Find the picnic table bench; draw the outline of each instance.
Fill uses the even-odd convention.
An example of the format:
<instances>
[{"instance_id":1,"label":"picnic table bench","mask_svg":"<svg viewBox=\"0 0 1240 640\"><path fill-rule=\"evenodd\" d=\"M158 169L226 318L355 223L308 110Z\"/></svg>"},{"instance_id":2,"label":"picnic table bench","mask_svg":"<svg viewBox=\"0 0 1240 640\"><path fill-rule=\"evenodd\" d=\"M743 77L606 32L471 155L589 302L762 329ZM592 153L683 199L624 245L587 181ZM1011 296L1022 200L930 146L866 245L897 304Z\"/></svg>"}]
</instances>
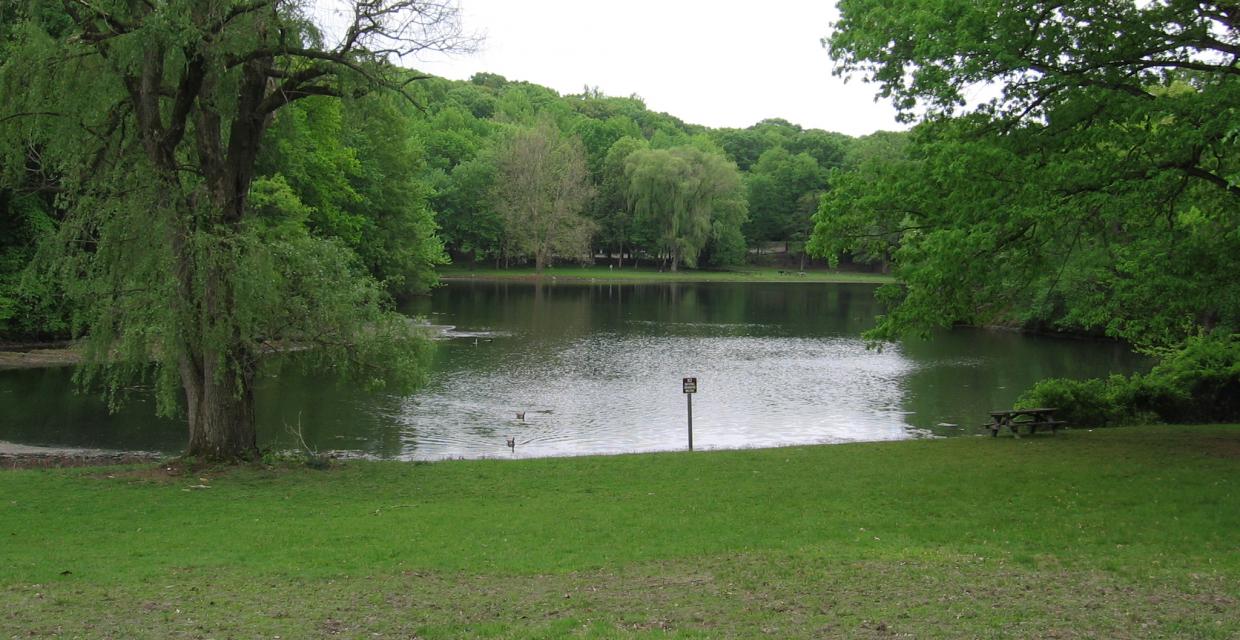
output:
<instances>
[{"instance_id":1,"label":"picnic table bench","mask_svg":"<svg viewBox=\"0 0 1240 640\"><path fill-rule=\"evenodd\" d=\"M990 429L993 436L997 436L1000 430L1006 427L1011 430L1015 437L1019 437L1019 427L1028 427L1030 435L1034 434L1039 427L1049 427L1053 433L1067 422L1054 419L1055 408L1033 408L1015 410L990 412L991 422L983 426Z\"/></svg>"}]
</instances>

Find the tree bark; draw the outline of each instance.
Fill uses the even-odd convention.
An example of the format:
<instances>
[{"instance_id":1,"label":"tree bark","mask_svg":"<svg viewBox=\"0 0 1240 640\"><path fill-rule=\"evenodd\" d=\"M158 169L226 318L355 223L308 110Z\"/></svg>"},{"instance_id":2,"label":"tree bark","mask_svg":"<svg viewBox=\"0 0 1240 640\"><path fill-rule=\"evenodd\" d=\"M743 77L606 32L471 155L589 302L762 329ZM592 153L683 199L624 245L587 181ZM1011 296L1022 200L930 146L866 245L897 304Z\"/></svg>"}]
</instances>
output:
<instances>
[{"instance_id":1,"label":"tree bark","mask_svg":"<svg viewBox=\"0 0 1240 640\"><path fill-rule=\"evenodd\" d=\"M185 390L189 433L187 455L216 461L254 460L258 455L255 419L253 386L257 364L255 356L228 322L236 313L230 273L222 271L228 267L208 268L209 272L205 279L197 335L200 344L191 345L191 355L184 357L181 364L182 384ZM206 340L218 340L220 334L227 336L220 343L212 344Z\"/></svg>"},{"instance_id":2,"label":"tree bark","mask_svg":"<svg viewBox=\"0 0 1240 640\"><path fill-rule=\"evenodd\" d=\"M232 367L220 368L209 363L220 360L218 354L210 354L205 359L202 379L185 384L189 428L189 441L186 452L188 456L220 461L249 460L256 459L258 454L254 413L253 375L247 371L239 374L229 371Z\"/></svg>"}]
</instances>

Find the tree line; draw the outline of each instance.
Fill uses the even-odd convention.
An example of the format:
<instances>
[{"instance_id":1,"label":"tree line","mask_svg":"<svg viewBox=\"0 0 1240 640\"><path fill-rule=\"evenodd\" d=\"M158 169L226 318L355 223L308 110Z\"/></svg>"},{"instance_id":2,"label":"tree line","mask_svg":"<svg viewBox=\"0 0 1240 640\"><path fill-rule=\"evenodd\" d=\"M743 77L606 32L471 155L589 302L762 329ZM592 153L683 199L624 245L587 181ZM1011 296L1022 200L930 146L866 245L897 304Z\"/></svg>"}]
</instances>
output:
<instances>
[{"instance_id":1,"label":"tree line","mask_svg":"<svg viewBox=\"0 0 1240 640\"><path fill-rule=\"evenodd\" d=\"M743 129L712 129L649 110L639 97L608 97L595 88L563 96L546 87L481 72L465 82L401 72L419 79L401 95L374 92L345 98L306 95L275 112L262 135L247 197L266 228L303 232L339 243L392 295L424 293L436 280L436 267L447 264L530 265L540 269L556 261L589 262L599 255L609 256L615 266L720 267L744 263L754 250L776 242L805 261L804 243L809 237L820 197L830 190L830 176L877 157L898 158L906 134L884 132L856 138L770 119ZM18 340L63 335L71 331L70 311L45 278L31 278L27 268L40 243L55 234L66 213L56 197L62 176L39 165L24 137L34 130L54 131L67 124L51 114L24 114L16 107L5 122L8 155L0 161L7 177L0 194L0 339Z\"/></svg>"},{"instance_id":2,"label":"tree line","mask_svg":"<svg viewBox=\"0 0 1240 640\"><path fill-rule=\"evenodd\" d=\"M457 263L532 264L539 268L554 259L588 261L598 254L612 257L619 268L643 260L672 270L682 265L720 267L745 262L750 249L771 242L804 243L819 196L829 189L829 171L849 165L855 147L865 146L865 140L801 127L780 119L765 120L745 129L712 129L649 110L638 96L611 97L594 88L563 96L548 88L481 72L466 82L431 79L420 86L429 107L427 117L419 121L433 154L427 177L446 250ZM531 153L530 140L540 137L557 158L542 171L580 176L572 215L555 215L555 225L520 212L513 202L524 201L529 212L529 176L514 172L519 157Z\"/></svg>"}]
</instances>

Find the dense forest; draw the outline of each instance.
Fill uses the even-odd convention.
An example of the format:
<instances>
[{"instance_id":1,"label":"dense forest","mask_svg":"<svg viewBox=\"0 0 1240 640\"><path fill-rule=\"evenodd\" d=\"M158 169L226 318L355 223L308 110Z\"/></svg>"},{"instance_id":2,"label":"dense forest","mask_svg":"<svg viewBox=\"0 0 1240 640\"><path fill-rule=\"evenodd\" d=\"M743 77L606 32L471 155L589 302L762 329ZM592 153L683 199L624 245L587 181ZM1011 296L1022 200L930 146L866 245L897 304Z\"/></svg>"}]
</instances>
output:
<instances>
[{"instance_id":1,"label":"dense forest","mask_svg":"<svg viewBox=\"0 0 1240 640\"><path fill-rule=\"evenodd\" d=\"M410 100L392 94L346 100L320 96L299 101L277 112L264 138L249 198L266 227L293 229L341 243L395 296L422 293L435 283L435 267L449 263L544 266L554 261L589 262L606 258L615 266L718 267L741 264L772 245L804 266L804 248L821 195L830 189L830 174L881 158L894 162L903 151L906 134L882 132L859 138L799 126L781 119L768 119L744 129L711 129L648 109L640 97L608 97L596 88L565 96L545 87L481 72L465 82L407 73L420 79L410 85ZM49 283L26 270L41 242L53 237L65 213L57 206L59 174L41 163L38 149L18 144L13 137L27 127L56 126L54 115L10 116L6 126L5 180L0 199L0 337L11 340L54 337L68 332L70 311L47 289Z\"/></svg>"}]
</instances>

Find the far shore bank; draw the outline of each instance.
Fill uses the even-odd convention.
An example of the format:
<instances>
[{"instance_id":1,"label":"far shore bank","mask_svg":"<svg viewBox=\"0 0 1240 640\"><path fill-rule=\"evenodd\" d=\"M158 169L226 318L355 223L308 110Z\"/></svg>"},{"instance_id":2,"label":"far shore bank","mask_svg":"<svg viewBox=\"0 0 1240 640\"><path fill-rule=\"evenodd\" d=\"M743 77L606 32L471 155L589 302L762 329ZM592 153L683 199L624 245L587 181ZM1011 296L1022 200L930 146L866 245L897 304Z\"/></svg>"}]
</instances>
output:
<instances>
[{"instance_id":1,"label":"far shore bank","mask_svg":"<svg viewBox=\"0 0 1240 640\"><path fill-rule=\"evenodd\" d=\"M42 342L29 344L7 343L0 347L0 370L43 368L79 365L83 359L80 351L73 343L67 342L49 343Z\"/></svg>"},{"instance_id":2,"label":"far shore bank","mask_svg":"<svg viewBox=\"0 0 1240 640\"><path fill-rule=\"evenodd\" d=\"M799 271L795 269L768 267L728 270L705 270L687 269L674 272L647 268L625 267L621 268L568 266L546 268L541 274L532 268L474 268L454 266L440 271L440 279L446 281L470 280L557 281L577 281L599 283L672 283L727 282L863 284L883 284L895 281L891 276L875 273L829 270L817 270Z\"/></svg>"}]
</instances>

